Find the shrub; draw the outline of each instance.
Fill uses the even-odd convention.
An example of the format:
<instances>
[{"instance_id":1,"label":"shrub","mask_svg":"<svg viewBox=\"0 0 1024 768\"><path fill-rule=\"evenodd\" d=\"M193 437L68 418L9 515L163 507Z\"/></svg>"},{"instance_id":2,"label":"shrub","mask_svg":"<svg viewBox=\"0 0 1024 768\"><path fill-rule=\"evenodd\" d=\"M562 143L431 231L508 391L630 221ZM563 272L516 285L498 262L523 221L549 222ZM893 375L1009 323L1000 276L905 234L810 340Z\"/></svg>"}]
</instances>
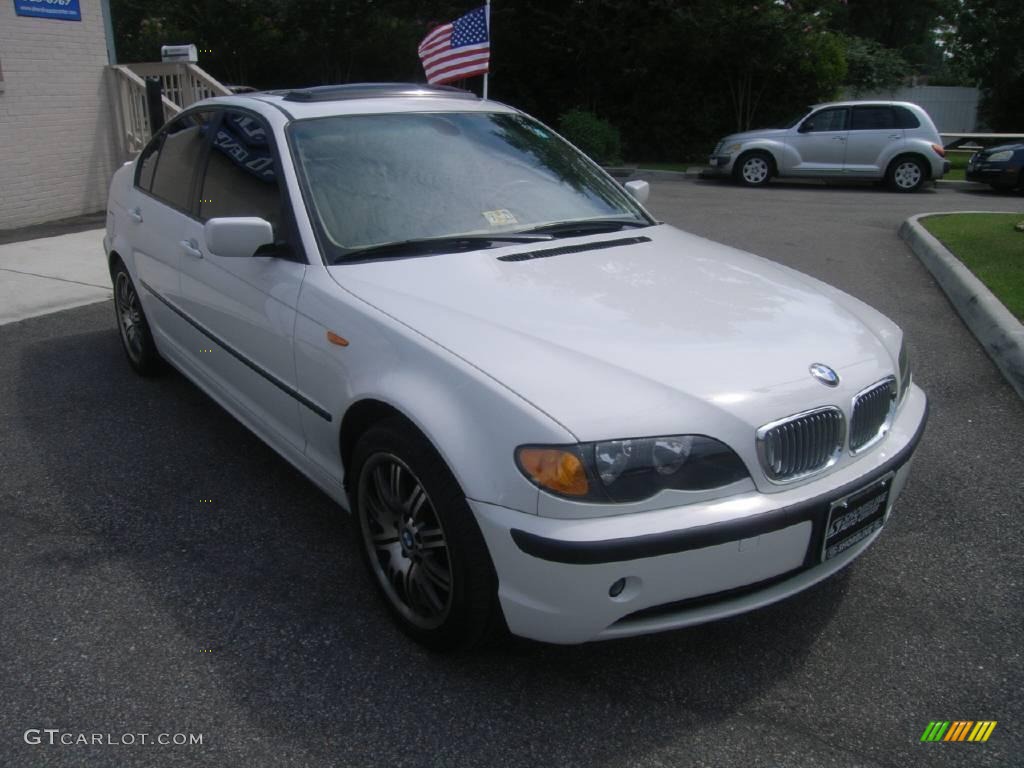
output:
<instances>
[{"instance_id":1,"label":"shrub","mask_svg":"<svg viewBox=\"0 0 1024 768\"><path fill-rule=\"evenodd\" d=\"M591 112L579 109L573 109L560 115L558 121L559 132L572 143L595 160L606 165L621 162L621 140L620 131L608 121L600 118Z\"/></svg>"}]
</instances>

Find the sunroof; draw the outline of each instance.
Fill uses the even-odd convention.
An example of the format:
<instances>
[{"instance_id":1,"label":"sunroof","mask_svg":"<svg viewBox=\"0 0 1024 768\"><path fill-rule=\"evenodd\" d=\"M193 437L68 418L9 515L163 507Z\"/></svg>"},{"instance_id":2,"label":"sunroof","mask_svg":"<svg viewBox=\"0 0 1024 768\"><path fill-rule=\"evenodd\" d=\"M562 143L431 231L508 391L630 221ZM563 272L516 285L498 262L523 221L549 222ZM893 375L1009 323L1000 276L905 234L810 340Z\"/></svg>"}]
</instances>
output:
<instances>
[{"instance_id":1,"label":"sunroof","mask_svg":"<svg viewBox=\"0 0 1024 768\"><path fill-rule=\"evenodd\" d=\"M283 97L283 101L300 102L319 102L350 99L399 97L438 97L476 100L477 96L469 91L449 86L436 86L412 83L354 83L350 84L329 85L290 90Z\"/></svg>"}]
</instances>

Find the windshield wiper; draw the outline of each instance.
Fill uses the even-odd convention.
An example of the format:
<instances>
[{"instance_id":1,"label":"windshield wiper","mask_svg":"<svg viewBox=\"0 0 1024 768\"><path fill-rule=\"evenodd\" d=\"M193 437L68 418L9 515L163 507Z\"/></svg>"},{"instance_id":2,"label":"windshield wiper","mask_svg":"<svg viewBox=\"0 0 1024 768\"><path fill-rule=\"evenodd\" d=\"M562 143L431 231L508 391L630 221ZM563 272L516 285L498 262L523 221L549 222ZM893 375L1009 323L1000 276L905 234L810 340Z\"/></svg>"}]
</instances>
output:
<instances>
[{"instance_id":1,"label":"windshield wiper","mask_svg":"<svg viewBox=\"0 0 1024 768\"><path fill-rule=\"evenodd\" d=\"M581 220L556 222L538 226L522 231L526 233L543 233L550 234L556 237L562 237L577 234L591 234L616 231L626 228L641 228L651 226L648 221L627 220L608 218L594 218Z\"/></svg>"},{"instance_id":2,"label":"windshield wiper","mask_svg":"<svg viewBox=\"0 0 1024 768\"><path fill-rule=\"evenodd\" d=\"M429 238L414 238L353 250L343 255L338 261L353 261L380 256L408 256L438 253L447 253L485 248L495 243L503 242L518 243L527 243L553 240L553 235L538 233L514 233L479 233Z\"/></svg>"}]
</instances>

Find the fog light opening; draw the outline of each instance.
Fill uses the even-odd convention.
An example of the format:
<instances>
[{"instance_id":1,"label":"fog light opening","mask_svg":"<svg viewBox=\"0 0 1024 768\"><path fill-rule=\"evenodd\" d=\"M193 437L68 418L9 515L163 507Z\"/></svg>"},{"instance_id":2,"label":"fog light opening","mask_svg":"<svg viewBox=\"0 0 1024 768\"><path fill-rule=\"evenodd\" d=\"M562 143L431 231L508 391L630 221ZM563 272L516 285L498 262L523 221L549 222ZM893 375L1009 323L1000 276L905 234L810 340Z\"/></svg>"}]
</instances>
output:
<instances>
[{"instance_id":1,"label":"fog light opening","mask_svg":"<svg viewBox=\"0 0 1024 768\"><path fill-rule=\"evenodd\" d=\"M613 598L620 596L625 588L626 584L626 578L621 578L613 582L609 589L609 596Z\"/></svg>"}]
</instances>

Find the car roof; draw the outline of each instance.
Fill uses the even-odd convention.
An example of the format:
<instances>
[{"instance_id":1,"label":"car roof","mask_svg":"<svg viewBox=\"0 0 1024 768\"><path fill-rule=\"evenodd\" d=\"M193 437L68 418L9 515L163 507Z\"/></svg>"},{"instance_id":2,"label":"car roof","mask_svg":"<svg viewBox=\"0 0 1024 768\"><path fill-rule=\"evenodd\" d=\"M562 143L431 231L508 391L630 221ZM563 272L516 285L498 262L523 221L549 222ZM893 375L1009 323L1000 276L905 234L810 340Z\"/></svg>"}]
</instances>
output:
<instances>
[{"instance_id":1,"label":"car roof","mask_svg":"<svg viewBox=\"0 0 1024 768\"><path fill-rule=\"evenodd\" d=\"M259 105L268 105L292 120L351 114L454 111L465 112L517 112L512 108L498 102L481 99L469 91L443 86L435 86L413 83L351 83L346 84L257 92L209 98L199 102L195 106L231 105L255 108Z\"/></svg>"},{"instance_id":2,"label":"car roof","mask_svg":"<svg viewBox=\"0 0 1024 768\"><path fill-rule=\"evenodd\" d=\"M898 106L907 108L916 111L923 110L920 106L910 102L881 99L872 99L870 100L853 100L819 103L811 106L812 109L816 109L828 107L874 106Z\"/></svg>"}]
</instances>

